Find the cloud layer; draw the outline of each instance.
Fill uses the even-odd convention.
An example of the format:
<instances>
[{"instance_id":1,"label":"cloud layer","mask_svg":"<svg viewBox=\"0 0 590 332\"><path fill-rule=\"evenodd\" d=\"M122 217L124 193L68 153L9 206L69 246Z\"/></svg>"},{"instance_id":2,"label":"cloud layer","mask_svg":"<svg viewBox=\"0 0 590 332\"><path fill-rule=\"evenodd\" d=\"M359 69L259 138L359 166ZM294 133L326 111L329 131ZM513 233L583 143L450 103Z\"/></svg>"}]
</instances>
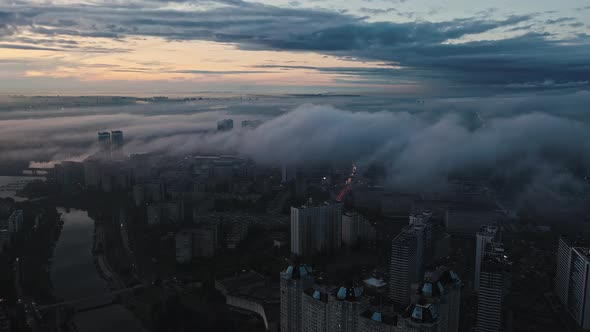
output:
<instances>
[{"instance_id":1,"label":"cloud layer","mask_svg":"<svg viewBox=\"0 0 590 332\"><path fill-rule=\"evenodd\" d=\"M466 89L526 87L530 89L555 89L588 86L590 74L590 40L585 33L568 31L564 24L575 24L574 31L583 25L574 18L565 16L539 20L539 13L492 18L488 13L466 18L457 18L444 21L376 22L347 13L317 9L282 7L253 2L220 0L212 1L93 1L91 5L29 1L20 0L0 9L0 35L12 42L0 43L0 48L14 48L32 50L59 50L65 52L106 53L127 52L125 48L106 48L77 43L78 38L106 39L120 41L130 38L154 37L171 41L200 40L231 44L241 49L299 52L316 52L344 58L387 62L396 66L370 71L344 71L340 68L305 67L309 69L351 76L347 82L400 83L444 84L449 82ZM34 43L31 38L22 36L23 31L34 34L42 43ZM218 72L199 70L194 73L205 75ZM295 69L285 64L281 69ZM552 26L561 27L555 31Z\"/></svg>"},{"instance_id":2,"label":"cloud layer","mask_svg":"<svg viewBox=\"0 0 590 332\"><path fill-rule=\"evenodd\" d=\"M32 111L35 117L31 118L31 111L15 111L2 113L0 124L0 147L3 161L17 159L44 161L88 155L96 150L96 131L120 129L125 132L127 152L152 152L176 154L209 153L238 154L268 165L294 164L299 165L319 162L346 163L354 161L362 165L376 163L386 168L388 185L399 190L421 191L444 188L450 174L486 174L488 178L514 181L527 196L545 200L561 198L563 192L581 192L585 190L580 181L590 164L590 117L584 110L590 99L590 91L560 95L528 95L430 100L423 104L409 99L393 99L372 97L278 98L249 102L237 99L181 104L163 104L54 111L42 110ZM214 132L216 120L232 117L237 125L244 119L264 119L265 123L253 130L236 129L230 132Z\"/></svg>"}]
</instances>

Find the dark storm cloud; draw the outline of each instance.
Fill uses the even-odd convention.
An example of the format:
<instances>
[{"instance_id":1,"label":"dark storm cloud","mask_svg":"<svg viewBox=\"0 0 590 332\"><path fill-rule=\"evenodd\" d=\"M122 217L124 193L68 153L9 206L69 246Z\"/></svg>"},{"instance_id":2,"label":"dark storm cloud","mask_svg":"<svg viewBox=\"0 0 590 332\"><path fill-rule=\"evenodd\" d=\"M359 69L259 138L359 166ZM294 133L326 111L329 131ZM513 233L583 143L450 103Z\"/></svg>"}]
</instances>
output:
<instances>
[{"instance_id":1,"label":"dark storm cloud","mask_svg":"<svg viewBox=\"0 0 590 332\"><path fill-rule=\"evenodd\" d=\"M512 16L499 20L483 15L440 22L419 21L403 23L385 22L367 22L361 17L331 11L299 8L285 8L237 0L220 0L207 2L221 5L198 11L183 11L164 9L156 5L164 1L141 1L93 6L69 5L27 5L25 1L15 6L0 8L2 15L10 18L16 28L27 26L38 34L50 36L80 36L119 40L128 36L153 36L173 40L204 40L232 43L243 49L252 50L313 51L335 56L398 63L407 71L383 70L380 75L408 75L407 79L428 81L429 77L472 86L523 84L550 81L561 83L586 81L590 76L590 50L588 40L583 38L563 40L547 33L531 33L505 39L454 43L448 41L497 30L530 31L536 25L532 20L536 14ZM547 20L547 25L576 24L571 17ZM559 88L558 84L545 88ZM352 75L368 74L347 72ZM378 73L368 73L374 77ZM198 3L191 1L177 2Z\"/></svg>"}]
</instances>

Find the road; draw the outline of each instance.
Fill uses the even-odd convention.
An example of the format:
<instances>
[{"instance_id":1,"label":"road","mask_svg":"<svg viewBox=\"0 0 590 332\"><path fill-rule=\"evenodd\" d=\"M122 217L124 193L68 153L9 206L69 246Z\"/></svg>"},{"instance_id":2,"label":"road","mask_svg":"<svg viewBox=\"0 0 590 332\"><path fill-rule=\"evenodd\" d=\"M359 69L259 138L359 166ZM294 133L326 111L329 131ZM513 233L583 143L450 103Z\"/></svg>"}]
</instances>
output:
<instances>
[{"instance_id":1,"label":"road","mask_svg":"<svg viewBox=\"0 0 590 332\"><path fill-rule=\"evenodd\" d=\"M351 190L355 174L356 174L357 169L356 165L352 164L352 170L349 178L346 180L345 185L337 197L337 202L342 202L350 190Z\"/></svg>"}]
</instances>

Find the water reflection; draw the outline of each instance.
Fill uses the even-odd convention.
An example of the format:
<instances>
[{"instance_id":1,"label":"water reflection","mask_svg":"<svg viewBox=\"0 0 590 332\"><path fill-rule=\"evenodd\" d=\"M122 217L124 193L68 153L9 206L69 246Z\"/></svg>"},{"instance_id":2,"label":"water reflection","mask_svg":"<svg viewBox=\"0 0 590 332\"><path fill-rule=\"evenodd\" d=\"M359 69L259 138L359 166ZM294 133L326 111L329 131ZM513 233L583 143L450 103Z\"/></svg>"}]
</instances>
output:
<instances>
[{"instance_id":1,"label":"water reflection","mask_svg":"<svg viewBox=\"0 0 590 332\"><path fill-rule=\"evenodd\" d=\"M58 212L62 214L62 218L64 222L62 230L53 255L51 277L55 295L59 298L65 300L103 294L108 291L107 283L101 278L95 265L92 251L93 247L94 225L94 220L90 218L87 212L82 210L72 209L67 210L63 208L59 207Z\"/></svg>"}]
</instances>

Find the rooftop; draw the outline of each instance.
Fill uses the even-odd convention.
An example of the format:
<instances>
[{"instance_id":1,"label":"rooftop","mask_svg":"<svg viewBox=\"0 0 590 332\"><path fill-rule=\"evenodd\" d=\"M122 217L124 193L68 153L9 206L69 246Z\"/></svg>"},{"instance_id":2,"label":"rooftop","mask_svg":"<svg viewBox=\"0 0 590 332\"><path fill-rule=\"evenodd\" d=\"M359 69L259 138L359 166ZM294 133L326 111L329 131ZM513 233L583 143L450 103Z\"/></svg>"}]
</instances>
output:
<instances>
[{"instance_id":1,"label":"rooftop","mask_svg":"<svg viewBox=\"0 0 590 332\"><path fill-rule=\"evenodd\" d=\"M415 235L411 228L405 228L393 239L393 243L399 245L403 245L408 244L415 240Z\"/></svg>"},{"instance_id":2,"label":"rooftop","mask_svg":"<svg viewBox=\"0 0 590 332\"><path fill-rule=\"evenodd\" d=\"M485 225L481 225L480 230L477 234L480 235L489 236L493 236L497 233L498 229L498 225L496 224L483 224Z\"/></svg>"},{"instance_id":3,"label":"rooftop","mask_svg":"<svg viewBox=\"0 0 590 332\"><path fill-rule=\"evenodd\" d=\"M341 202L333 201L325 201L321 203L314 203L310 197L307 202L302 205L301 205L300 209L312 208L324 206L337 205L342 205L342 203Z\"/></svg>"},{"instance_id":4,"label":"rooftop","mask_svg":"<svg viewBox=\"0 0 590 332\"><path fill-rule=\"evenodd\" d=\"M372 277L369 278L364 280L363 282L367 285L372 287L379 288L384 286L388 284L381 279L379 279Z\"/></svg>"},{"instance_id":5,"label":"rooftop","mask_svg":"<svg viewBox=\"0 0 590 332\"><path fill-rule=\"evenodd\" d=\"M380 311L371 310L367 310L360 315L363 317L369 319L376 322L382 323L387 325L396 326L397 324L397 316L384 313Z\"/></svg>"},{"instance_id":6,"label":"rooftop","mask_svg":"<svg viewBox=\"0 0 590 332\"><path fill-rule=\"evenodd\" d=\"M327 293L315 288L308 288L304 290L304 293L310 296L315 299L323 302L326 303L328 302L328 295Z\"/></svg>"},{"instance_id":7,"label":"rooftop","mask_svg":"<svg viewBox=\"0 0 590 332\"><path fill-rule=\"evenodd\" d=\"M410 215L409 217L409 221L410 225L420 225L428 223L430 223L433 215L432 212L426 211L425 212L415 213Z\"/></svg>"},{"instance_id":8,"label":"rooftop","mask_svg":"<svg viewBox=\"0 0 590 332\"><path fill-rule=\"evenodd\" d=\"M335 296L338 300L351 301L359 301L361 298L363 291L362 287L355 285L351 283L350 285L346 286L342 286L336 289L335 292Z\"/></svg>"},{"instance_id":9,"label":"rooftop","mask_svg":"<svg viewBox=\"0 0 590 332\"><path fill-rule=\"evenodd\" d=\"M311 277L311 275L312 269L306 265L305 264L301 264L297 261L292 263L286 268L286 270L281 273L281 278L285 278L297 280L302 278Z\"/></svg>"},{"instance_id":10,"label":"rooftop","mask_svg":"<svg viewBox=\"0 0 590 332\"><path fill-rule=\"evenodd\" d=\"M434 323L438 317L438 311L436 305L431 303L427 303L423 304L410 304L402 315L406 318L411 318L412 321L420 323Z\"/></svg>"},{"instance_id":11,"label":"rooftop","mask_svg":"<svg viewBox=\"0 0 590 332\"><path fill-rule=\"evenodd\" d=\"M586 258L586 260L590 261L590 248L588 247L575 247L574 249Z\"/></svg>"}]
</instances>

